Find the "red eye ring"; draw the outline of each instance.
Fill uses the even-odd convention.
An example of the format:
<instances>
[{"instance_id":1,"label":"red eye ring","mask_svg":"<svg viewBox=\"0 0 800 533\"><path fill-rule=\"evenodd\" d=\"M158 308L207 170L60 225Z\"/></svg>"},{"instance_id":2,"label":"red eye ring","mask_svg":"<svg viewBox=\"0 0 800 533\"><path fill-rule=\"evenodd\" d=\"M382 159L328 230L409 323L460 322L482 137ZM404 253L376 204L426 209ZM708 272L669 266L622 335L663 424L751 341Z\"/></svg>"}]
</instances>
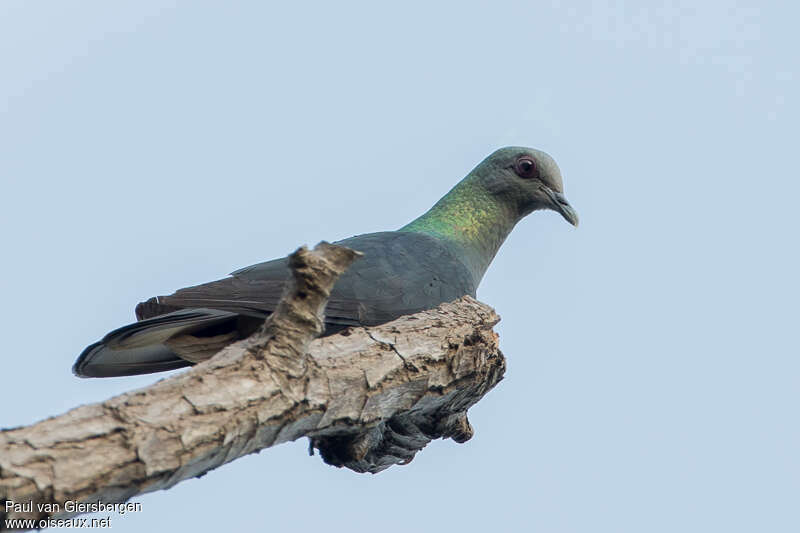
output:
<instances>
[{"instance_id":1,"label":"red eye ring","mask_svg":"<svg viewBox=\"0 0 800 533\"><path fill-rule=\"evenodd\" d=\"M538 170L535 161L531 157L527 156L521 156L516 160L515 165L515 171L520 177L525 178L533 178L538 176Z\"/></svg>"}]
</instances>

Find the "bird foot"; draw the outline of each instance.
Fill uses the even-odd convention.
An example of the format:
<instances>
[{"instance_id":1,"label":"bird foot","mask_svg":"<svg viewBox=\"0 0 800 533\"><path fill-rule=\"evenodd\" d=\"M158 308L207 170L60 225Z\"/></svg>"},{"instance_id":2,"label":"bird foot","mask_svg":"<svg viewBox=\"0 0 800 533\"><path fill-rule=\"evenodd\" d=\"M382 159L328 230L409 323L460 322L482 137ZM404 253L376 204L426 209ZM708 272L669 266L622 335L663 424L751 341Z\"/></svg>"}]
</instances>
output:
<instances>
[{"instance_id":1,"label":"bird foot","mask_svg":"<svg viewBox=\"0 0 800 533\"><path fill-rule=\"evenodd\" d=\"M338 467L346 467L357 472L377 473L393 465L405 465L410 463L417 452L421 450L432 440L439 438L452 438L455 442L464 443L474 435L474 431L468 421L466 411L444 415L435 420L414 418L411 413L402 413L363 432L311 438L309 448L310 454L316 448L326 463Z\"/></svg>"}]
</instances>

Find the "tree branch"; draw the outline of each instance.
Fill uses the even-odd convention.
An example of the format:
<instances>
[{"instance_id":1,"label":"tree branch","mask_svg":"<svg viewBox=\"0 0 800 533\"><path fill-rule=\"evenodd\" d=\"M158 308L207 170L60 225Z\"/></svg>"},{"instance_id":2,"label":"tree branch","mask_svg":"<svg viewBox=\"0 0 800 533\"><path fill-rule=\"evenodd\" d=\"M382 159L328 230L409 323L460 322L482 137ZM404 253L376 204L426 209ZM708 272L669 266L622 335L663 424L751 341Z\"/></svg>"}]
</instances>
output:
<instances>
[{"instance_id":1,"label":"tree branch","mask_svg":"<svg viewBox=\"0 0 800 533\"><path fill-rule=\"evenodd\" d=\"M141 493L168 488L187 478L199 476L233 459L281 443L308 436L326 463L372 474L396 464L405 464L432 439L443 437L464 443L473 433L465 412L501 379L506 366L492 327L500 320L492 309L469 297L375 327L355 328L314 340L324 329L323 309L336 279L360 253L323 242L312 251L301 248L290 257L294 280L275 312L255 334L229 346L209 360L156 383L97 404L86 405L29 426L0 431L0 530L6 518L68 517L65 501L119 503ZM33 503L30 510L2 508L3 502ZM38 504L58 504L47 508Z\"/></svg>"}]
</instances>

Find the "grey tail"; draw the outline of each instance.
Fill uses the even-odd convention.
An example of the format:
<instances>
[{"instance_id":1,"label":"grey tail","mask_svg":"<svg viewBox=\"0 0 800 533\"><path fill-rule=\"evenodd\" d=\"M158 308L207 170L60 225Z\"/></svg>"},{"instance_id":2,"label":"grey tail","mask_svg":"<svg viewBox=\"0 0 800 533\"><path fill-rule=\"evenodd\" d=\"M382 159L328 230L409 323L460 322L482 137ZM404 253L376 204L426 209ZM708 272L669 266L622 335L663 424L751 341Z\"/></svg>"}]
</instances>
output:
<instances>
[{"instance_id":1,"label":"grey tail","mask_svg":"<svg viewBox=\"0 0 800 533\"><path fill-rule=\"evenodd\" d=\"M110 332L102 340L87 347L78 358L73 366L73 373L80 377L110 377L136 375L170 370L191 365L193 361L180 357L175 351L175 345L171 340L177 336L196 335L200 338L213 336L223 332L235 332L239 315L229 312L203 308L201 309L184 309L127 325Z\"/></svg>"}]
</instances>

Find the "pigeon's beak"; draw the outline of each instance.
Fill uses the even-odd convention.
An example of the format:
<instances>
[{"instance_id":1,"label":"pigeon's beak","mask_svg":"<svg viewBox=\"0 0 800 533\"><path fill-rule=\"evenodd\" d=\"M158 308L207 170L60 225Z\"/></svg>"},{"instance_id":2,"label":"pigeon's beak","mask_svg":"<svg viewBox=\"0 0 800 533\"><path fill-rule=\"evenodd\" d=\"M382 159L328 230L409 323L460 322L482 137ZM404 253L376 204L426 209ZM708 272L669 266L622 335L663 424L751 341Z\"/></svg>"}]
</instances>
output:
<instances>
[{"instance_id":1,"label":"pigeon's beak","mask_svg":"<svg viewBox=\"0 0 800 533\"><path fill-rule=\"evenodd\" d=\"M550 200L551 206L552 209L558 212L571 224L577 227L579 223L579 219L577 213L572 206L571 206L562 193L556 192L545 186L544 190Z\"/></svg>"}]
</instances>

